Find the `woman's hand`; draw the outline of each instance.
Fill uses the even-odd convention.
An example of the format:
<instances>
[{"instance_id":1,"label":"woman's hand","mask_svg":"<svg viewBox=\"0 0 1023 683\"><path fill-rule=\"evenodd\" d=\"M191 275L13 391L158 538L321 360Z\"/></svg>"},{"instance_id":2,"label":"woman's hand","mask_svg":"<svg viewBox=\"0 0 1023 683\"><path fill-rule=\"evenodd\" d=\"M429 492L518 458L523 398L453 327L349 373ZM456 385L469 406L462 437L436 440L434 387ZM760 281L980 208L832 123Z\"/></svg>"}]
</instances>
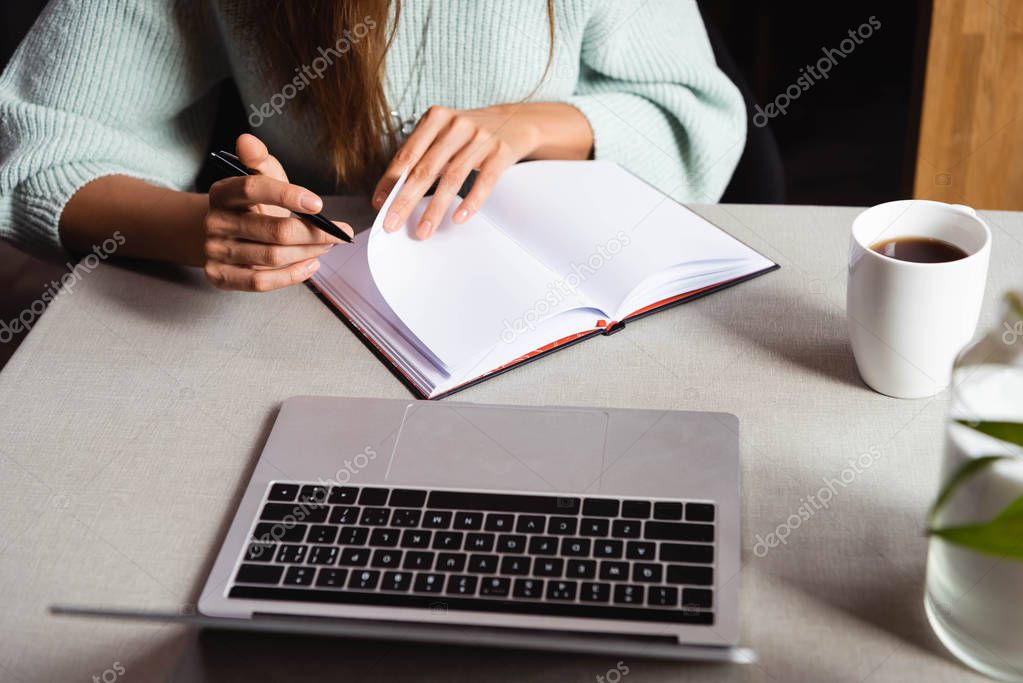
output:
<instances>
[{"instance_id":1,"label":"woman's hand","mask_svg":"<svg viewBox=\"0 0 1023 683\"><path fill-rule=\"evenodd\" d=\"M372 200L375 208L379 209L405 169L411 169L407 180L390 207L384 222L384 229L391 232L403 225L414 208L439 177L438 186L416 229L419 238L426 239L436 230L471 171L479 171L472 188L452 218L455 223L463 223L479 210L504 170L524 158L583 159L589 158L593 144L592 132L584 116L571 105L559 103L525 103L502 105L472 110L454 110L437 106L431 107L393 159L376 188Z\"/></svg>"},{"instance_id":2,"label":"woman's hand","mask_svg":"<svg viewBox=\"0 0 1023 683\"><path fill-rule=\"evenodd\" d=\"M259 172L259 175L227 178L212 185L209 192L209 207L203 223L204 232L205 274L214 285L223 289L254 291L267 291L303 282L320 267L317 258L340 241L293 216L292 212L319 213L323 201L309 190L289 183L281 164L258 138L247 134L237 140L237 155L244 166ZM351 227L337 222L340 228L352 235Z\"/></svg>"}]
</instances>

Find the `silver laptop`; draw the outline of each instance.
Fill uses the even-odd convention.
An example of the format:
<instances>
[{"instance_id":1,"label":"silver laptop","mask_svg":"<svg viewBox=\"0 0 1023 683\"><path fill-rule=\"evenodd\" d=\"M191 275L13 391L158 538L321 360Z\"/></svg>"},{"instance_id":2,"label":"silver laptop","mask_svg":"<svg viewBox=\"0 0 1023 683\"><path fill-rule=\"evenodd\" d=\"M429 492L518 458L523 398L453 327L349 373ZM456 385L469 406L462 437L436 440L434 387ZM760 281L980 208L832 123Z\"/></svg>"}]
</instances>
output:
<instances>
[{"instance_id":1,"label":"silver laptop","mask_svg":"<svg viewBox=\"0 0 1023 683\"><path fill-rule=\"evenodd\" d=\"M172 617L204 626L333 634L345 636L655 657L749 662L753 652L738 646L739 530L740 522L738 420L723 413L552 407L514 407L448 402L312 397L295 397L284 402L199 599L199 615ZM54 611L132 618L171 618L119 610L70 610Z\"/></svg>"}]
</instances>

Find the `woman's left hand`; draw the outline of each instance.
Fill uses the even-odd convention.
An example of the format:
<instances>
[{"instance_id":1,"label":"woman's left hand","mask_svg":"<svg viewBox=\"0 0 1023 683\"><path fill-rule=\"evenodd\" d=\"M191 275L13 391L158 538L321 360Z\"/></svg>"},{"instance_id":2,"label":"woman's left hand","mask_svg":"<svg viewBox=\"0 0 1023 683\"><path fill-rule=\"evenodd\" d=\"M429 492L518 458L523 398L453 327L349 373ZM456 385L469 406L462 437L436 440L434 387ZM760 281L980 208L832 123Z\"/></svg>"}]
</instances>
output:
<instances>
[{"instance_id":1,"label":"woman's left hand","mask_svg":"<svg viewBox=\"0 0 1023 683\"><path fill-rule=\"evenodd\" d=\"M412 211L439 177L439 182L430 202L416 228L417 237L425 240L436 230L465 181L473 170L479 171L471 190L459 206L453 218L454 223L463 223L478 211L501 175L508 167L525 158L585 159L589 157L592 146L592 133L584 116L571 105L556 103L527 103L496 106L471 110L455 110L437 106L431 107L396 154L374 191L372 203L379 210L405 168L410 169L407 180L391 205L383 227L390 233L404 225Z\"/></svg>"}]
</instances>

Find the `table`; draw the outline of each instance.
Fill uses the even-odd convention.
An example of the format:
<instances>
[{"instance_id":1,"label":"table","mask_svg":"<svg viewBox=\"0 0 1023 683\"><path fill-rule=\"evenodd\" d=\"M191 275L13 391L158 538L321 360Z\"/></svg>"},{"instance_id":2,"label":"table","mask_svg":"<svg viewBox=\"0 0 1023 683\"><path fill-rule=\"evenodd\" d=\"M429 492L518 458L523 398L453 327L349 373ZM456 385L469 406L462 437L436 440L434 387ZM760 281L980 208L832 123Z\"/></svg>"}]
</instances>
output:
<instances>
[{"instance_id":1,"label":"table","mask_svg":"<svg viewBox=\"0 0 1023 683\"><path fill-rule=\"evenodd\" d=\"M618 658L190 631L176 626L121 624L49 616L45 608L53 602L191 609L281 400L296 393L405 398L410 395L354 336L308 291L300 287L264 295L219 292L206 285L198 271L150 265L104 263L55 300L0 376L0 598L0 679L6 681L125 680L241 680L592 681L618 667ZM848 231L856 208L706 205L694 209L783 265L780 271L631 325L629 331L575 347L470 389L457 401L729 411L741 418L743 500L742 642L759 650L760 663L748 666L624 661L626 681L984 681L953 660L932 635L921 607L925 562L924 513L936 490L947 395L903 402L873 393L858 378L847 342L843 312ZM980 329L995 324L1000 292L1023 283L1023 213L983 212L994 233L989 289ZM790 517L863 454L873 454L848 483L834 484L830 503L796 524ZM786 527L786 542L770 549L757 542Z\"/></svg>"}]
</instances>

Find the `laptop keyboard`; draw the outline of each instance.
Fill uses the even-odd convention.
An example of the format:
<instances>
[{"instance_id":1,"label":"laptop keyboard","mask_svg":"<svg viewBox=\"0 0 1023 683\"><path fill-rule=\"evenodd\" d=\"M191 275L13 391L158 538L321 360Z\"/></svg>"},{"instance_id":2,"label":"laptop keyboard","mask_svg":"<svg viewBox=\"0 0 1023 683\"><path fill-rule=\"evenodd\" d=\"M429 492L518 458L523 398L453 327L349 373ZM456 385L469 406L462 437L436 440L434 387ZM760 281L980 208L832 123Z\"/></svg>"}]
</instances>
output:
<instances>
[{"instance_id":1,"label":"laptop keyboard","mask_svg":"<svg viewBox=\"0 0 1023 683\"><path fill-rule=\"evenodd\" d=\"M326 486L296 482L271 482L228 593L233 598L474 611L711 625L714 621L715 508L713 503L609 497L582 497L417 488Z\"/></svg>"}]
</instances>

